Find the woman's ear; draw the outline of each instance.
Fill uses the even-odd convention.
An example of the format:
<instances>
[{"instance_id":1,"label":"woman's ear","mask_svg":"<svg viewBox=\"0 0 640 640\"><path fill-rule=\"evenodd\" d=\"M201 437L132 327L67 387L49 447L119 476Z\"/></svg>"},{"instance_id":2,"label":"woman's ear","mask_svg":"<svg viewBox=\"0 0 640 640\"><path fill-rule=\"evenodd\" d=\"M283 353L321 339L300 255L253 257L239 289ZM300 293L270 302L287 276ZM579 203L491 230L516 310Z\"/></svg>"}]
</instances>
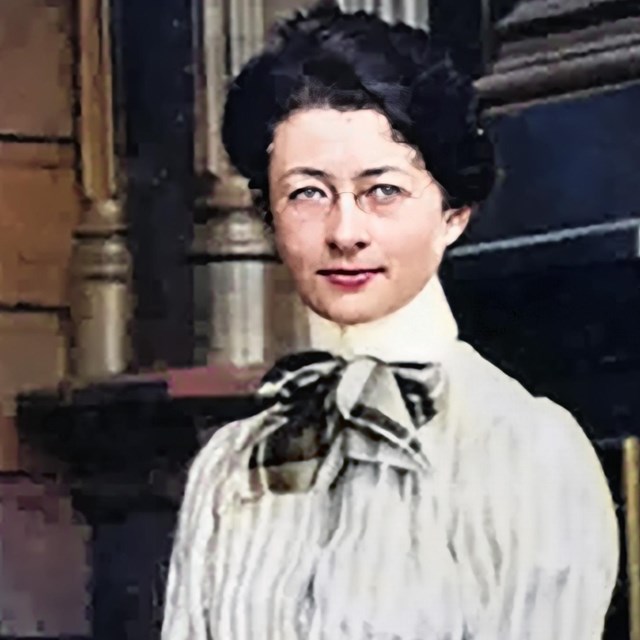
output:
<instances>
[{"instance_id":1,"label":"woman's ear","mask_svg":"<svg viewBox=\"0 0 640 640\"><path fill-rule=\"evenodd\" d=\"M472 211L472 208L468 206L456 209L450 209L444 212L446 229L445 232L445 240L446 246L449 246L455 242L462 234L468 225Z\"/></svg>"}]
</instances>

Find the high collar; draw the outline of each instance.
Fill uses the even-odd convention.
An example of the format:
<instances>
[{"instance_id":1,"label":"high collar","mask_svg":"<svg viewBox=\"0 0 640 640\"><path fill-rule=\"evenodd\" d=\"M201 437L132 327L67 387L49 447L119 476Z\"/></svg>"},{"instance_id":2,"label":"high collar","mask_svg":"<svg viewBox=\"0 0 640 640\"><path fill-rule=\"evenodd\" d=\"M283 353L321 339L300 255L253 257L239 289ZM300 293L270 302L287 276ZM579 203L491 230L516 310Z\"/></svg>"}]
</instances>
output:
<instances>
[{"instance_id":1,"label":"high collar","mask_svg":"<svg viewBox=\"0 0 640 640\"><path fill-rule=\"evenodd\" d=\"M434 276L418 294L402 308L383 318L367 323L343 326L323 318L311 310L307 308L310 344L311 348L330 352L348 359L359 356L368 355L388 362L395 361L432 362L440 360L446 348L456 341L458 336L458 328L438 278Z\"/></svg>"}]
</instances>

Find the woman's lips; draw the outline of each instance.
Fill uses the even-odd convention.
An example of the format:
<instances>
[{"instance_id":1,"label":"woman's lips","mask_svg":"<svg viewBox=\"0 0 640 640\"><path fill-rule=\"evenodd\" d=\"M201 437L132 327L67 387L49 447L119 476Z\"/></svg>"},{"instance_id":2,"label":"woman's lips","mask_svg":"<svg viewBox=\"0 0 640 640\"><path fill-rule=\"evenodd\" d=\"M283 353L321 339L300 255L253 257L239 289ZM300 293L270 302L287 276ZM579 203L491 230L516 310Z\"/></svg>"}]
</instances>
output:
<instances>
[{"instance_id":1,"label":"woman's lips","mask_svg":"<svg viewBox=\"0 0 640 640\"><path fill-rule=\"evenodd\" d=\"M328 282L340 288L353 290L362 288L377 276L383 272L383 269L379 268L375 269L360 269L348 270L344 269L328 270L322 270L317 273L326 278Z\"/></svg>"}]
</instances>

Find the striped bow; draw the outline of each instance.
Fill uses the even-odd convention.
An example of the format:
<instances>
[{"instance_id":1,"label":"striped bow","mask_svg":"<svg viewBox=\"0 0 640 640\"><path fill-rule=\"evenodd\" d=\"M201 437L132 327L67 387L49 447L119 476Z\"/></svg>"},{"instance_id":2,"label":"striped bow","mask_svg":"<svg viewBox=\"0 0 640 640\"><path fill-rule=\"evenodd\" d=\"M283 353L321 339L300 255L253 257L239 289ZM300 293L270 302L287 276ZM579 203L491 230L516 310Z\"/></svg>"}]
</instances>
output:
<instances>
[{"instance_id":1,"label":"striped bow","mask_svg":"<svg viewBox=\"0 0 640 640\"><path fill-rule=\"evenodd\" d=\"M400 363L388 364L371 357L360 357L348 361L325 352L310 351L281 358L265 376L258 392L269 406L264 415L263 425L251 443L249 469L260 472L282 468L297 463L326 458L339 433L350 432L369 449L391 445L399 465L409 469L428 469L428 463L417 436L417 431L435 415L434 400L440 393L442 378L440 366L432 364ZM269 482L269 487L272 491L277 483ZM290 486L283 486L281 490L291 490Z\"/></svg>"}]
</instances>

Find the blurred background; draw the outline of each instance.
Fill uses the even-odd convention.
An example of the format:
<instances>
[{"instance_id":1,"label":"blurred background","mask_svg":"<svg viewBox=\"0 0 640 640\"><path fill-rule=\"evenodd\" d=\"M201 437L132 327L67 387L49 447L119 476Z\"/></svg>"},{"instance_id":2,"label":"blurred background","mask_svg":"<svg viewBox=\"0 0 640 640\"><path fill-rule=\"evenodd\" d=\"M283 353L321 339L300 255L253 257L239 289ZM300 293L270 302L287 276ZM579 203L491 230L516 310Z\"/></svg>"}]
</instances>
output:
<instances>
[{"instance_id":1,"label":"blurred background","mask_svg":"<svg viewBox=\"0 0 640 640\"><path fill-rule=\"evenodd\" d=\"M186 465L214 428L256 409L252 392L261 374L278 355L306 346L305 328L292 287L243 182L230 168L219 143L219 120L227 82L260 47L272 22L305 5L295 0L0 0L0 638L158 639L167 561ZM599 452L618 503L624 558L605 638L640 640L640 447L640 339L637 327L640 308L640 4L635 0L341 0L345 11L373 10L390 22L401 21L427 29L477 81L485 126L496 143L499 171L493 195L477 214L463 242L450 252L441 274L464 338L534 392L559 401L579 418Z\"/></svg>"}]
</instances>

